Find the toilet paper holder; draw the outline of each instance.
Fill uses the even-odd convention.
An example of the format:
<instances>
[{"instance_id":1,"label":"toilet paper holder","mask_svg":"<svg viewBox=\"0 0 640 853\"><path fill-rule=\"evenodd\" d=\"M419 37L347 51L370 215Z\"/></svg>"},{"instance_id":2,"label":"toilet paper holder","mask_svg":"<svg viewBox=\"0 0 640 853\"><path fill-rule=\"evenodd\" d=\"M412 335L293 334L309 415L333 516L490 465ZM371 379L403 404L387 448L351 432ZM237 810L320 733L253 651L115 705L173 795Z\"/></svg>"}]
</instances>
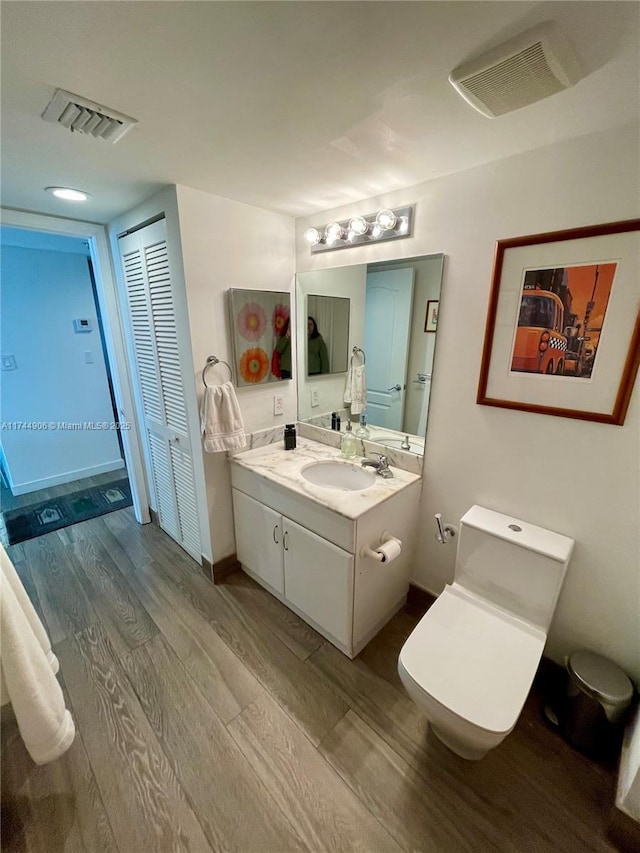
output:
<instances>
[{"instance_id":1,"label":"toilet paper holder","mask_svg":"<svg viewBox=\"0 0 640 853\"><path fill-rule=\"evenodd\" d=\"M455 537L457 529L454 525L448 524L443 522L441 513L436 513L435 517L438 529L435 537L441 544L445 545L451 539Z\"/></svg>"},{"instance_id":2,"label":"toilet paper holder","mask_svg":"<svg viewBox=\"0 0 640 853\"><path fill-rule=\"evenodd\" d=\"M360 557L368 557L382 563L390 561L386 559L384 554L377 550L364 546L360 550ZM381 548L389 542L396 542L400 549L402 548L402 541L396 537L393 536L386 530L382 532L380 544L376 548Z\"/></svg>"}]
</instances>

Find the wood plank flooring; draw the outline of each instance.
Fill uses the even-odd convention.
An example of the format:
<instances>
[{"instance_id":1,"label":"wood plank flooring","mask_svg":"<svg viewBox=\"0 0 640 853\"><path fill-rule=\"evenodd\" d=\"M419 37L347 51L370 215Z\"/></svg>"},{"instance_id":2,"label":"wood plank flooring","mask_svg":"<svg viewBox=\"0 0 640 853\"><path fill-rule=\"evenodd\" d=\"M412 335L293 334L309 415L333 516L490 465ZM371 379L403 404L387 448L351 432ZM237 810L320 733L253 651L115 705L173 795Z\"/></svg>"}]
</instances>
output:
<instances>
[{"instance_id":1,"label":"wood plank flooring","mask_svg":"<svg viewBox=\"0 0 640 853\"><path fill-rule=\"evenodd\" d=\"M197 565L157 527L137 525L129 508L9 548L19 574L49 632L61 663L60 679L77 726L76 742L60 760L40 768L33 764L25 750L9 708L2 715L2 850L24 853L152 853L168 851L235 851L239 853L424 851L439 853L612 851L605 830L615 783L614 769L595 764L573 750L542 722L540 693L534 688L514 732L481 762L467 762L454 756L431 735L422 712L405 695L395 670L400 647L418 619L408 611L401 611L354 661L350 661L244 574L233 575L225 585L212 587Z\"/></svg>"}]
</instances>

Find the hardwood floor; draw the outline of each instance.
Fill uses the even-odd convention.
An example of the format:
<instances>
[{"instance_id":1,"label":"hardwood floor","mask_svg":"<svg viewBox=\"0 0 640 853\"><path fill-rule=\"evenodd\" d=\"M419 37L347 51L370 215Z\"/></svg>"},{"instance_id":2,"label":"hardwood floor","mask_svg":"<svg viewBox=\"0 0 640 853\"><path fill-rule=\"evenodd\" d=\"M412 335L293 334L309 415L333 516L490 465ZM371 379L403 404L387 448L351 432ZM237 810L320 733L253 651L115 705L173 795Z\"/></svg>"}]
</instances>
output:
<instances>
[{"instance_id":1,"label":"hardwood floor","mask_svg":"<svg viewBox=\"0 0 640 853\"><path fill-rule=\"evenodd\" d=\"M10 711L2 710L2 850L25 853L211 851L282 853L286 851L426 851L461 853L465 851L611 851L605 832L615 782L613 769L591 762L564 743L541 719L541 697L535 687L513 733L481 762L467 762L450 753L430 733L423 714L405 695L395 669L400 647L418 619L407 611L400 612L352 662L246 576L238 573L214 588L197 565L157 527L137 525L129 508L9 548L15 566L48 631L61 662L60 679L77 726L76 742L60 760L40 768L34 765L25 750Z\"/></svg>"}]
</instances>

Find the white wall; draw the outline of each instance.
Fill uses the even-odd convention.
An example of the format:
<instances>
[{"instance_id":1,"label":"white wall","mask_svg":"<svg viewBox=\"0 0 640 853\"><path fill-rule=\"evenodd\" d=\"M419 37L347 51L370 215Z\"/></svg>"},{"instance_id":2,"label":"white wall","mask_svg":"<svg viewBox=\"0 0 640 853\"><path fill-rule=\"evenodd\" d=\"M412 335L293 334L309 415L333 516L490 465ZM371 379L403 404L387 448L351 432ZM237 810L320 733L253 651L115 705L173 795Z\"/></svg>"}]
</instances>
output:
<instances>
[{"instance_id":1,"label":"white wall","mask_svg":"<svg viewBox=\"0 0 640 853\"><path fill-rule=\"evenodd\" d=\"M353 346L364 346L364 310L366 290L366 266L361 267L332 270L331 276L309 272L298 278L297 299L297 339L304 343L307 339L307 318L306 297L310 294L350 298L348 356L350 360ZM345 373L307 377L306 371L306 347L297 347L297 370L299 394L298 415L299 419L307 419L343 407L343 399L346 377ZM311 389L318 390L318 407L311 407Z\"/></svg>"},{"instance_id":2,"label":"white wall","mask_svg":"<svg viewBox=\"0 0 640 853\"><path fill-rule=\"evenodd\" d=\"M114 419L85 248L81 254L3 245L1 271L2 354L14 354L18 369L2 372L2 422L71 423L112 423ZM14 493L19 494L121 468L123 464L116 433L112 430L3 429L2 441ZM84 318L93 320L94 332L77 334L73 329L73 318ZM93 363L85 363L85 352L91 352Z\"/></svg>"},{"instance_id":3,"label":"white wall","mask_svg":"<svg viewBox=\"0 0 640 853\"><path fill-rule=\"evenodd\" d=\"M636 386L623 427L479 406L475 402L496 239L636 217L640 214L639 127L631 125L573 140L421 184L296 222L297 271L335 266L333 252L311 255L302 238L305 228L381 208L416 203L414 237L376 247L354 247L339 253L341 265L443 252L446 257L439 320L420 517L420 537L413 579L436 594L453 578L455 550L434 541L433 514L440 510L446 520L455 521L475 502L575 537L577 543L550 633L547 652L556 662L575 647L586 646L611 657L637 680L640 676L640 394Z\"/></svg>"},{"instance_id":4,"label":"white wall","mask_svg":"<svg viewBox=\"0 0 640 853\"><path fill-rule=\"evenodd\" d=\"M291 218L178 185L177 201L196 386L199 400L203 389L200 373L210 353L232 363L232 347L229 332L227 293L228 288L284 291L292 293L293 308L294 254L294 224ZM207 502L212 534L213 560L217 561L233 553L235 548L229 464L225 453L208 454L204 455ZM284 423L296 420L296 391L295 380L260 386L238 388L237 393L247 432L273 426L284 427ZM273 413L273 394L284 396L284 413L275 417ZM221 381L229 378L221 366L218 375ZM208 375L212 378L216 375L212 369Z\"/></svg>"}]
</instances>

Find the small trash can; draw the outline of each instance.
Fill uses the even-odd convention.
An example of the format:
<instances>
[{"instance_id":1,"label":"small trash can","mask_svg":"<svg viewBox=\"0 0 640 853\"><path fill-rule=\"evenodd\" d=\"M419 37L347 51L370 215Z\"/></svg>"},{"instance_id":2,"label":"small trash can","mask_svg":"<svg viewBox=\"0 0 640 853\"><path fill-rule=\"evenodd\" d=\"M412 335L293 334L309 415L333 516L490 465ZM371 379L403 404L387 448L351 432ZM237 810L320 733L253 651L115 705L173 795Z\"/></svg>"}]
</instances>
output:
<instances>
[{"instance_id":1,"label":"small trash can","mask_svg":"<svg viewBox=\"0 0 640 853\"><path fill-rule=\"evenodd\" d=\"M579 650L570 655L567 664L568 675L567 694L562 723L563 735L570 744L592 758L614 760L620 747L625 716L633 697L634 688L630 680L621 668L607 658L587 650Z\"/></svg>"}]
</instances>

